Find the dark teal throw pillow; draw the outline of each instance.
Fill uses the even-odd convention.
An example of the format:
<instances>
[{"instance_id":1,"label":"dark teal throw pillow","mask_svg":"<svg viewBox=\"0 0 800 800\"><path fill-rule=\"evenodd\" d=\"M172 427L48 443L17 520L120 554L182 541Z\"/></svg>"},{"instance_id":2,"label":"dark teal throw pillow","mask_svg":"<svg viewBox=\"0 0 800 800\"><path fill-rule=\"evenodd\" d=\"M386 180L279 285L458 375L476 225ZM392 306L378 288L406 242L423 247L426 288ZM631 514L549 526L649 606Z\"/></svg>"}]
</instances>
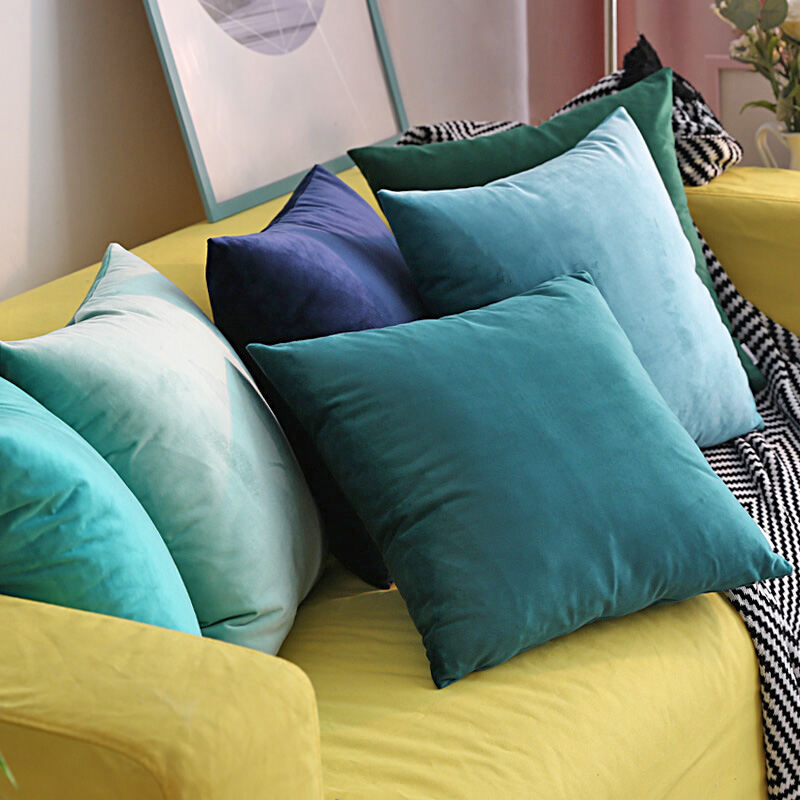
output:
<instances>
[{"instance_id":1,"label":"dark teal throw pillow","mask_svg":"<svg viewBox=\"0 0 800 800\"><path fill-rule=\"evenodd\" d=\"M790 565L771 551L762 532L704 460L701 452L665 404L589 275L554 277L531 292L455 316L272 346L253 345L248 349L313 437L324 458L375 540L423 638L436 685L441 687L595 620L629 614L657 602L678 601L705 591L721 590L791 573Z\"/></svg>"}]
</instances>

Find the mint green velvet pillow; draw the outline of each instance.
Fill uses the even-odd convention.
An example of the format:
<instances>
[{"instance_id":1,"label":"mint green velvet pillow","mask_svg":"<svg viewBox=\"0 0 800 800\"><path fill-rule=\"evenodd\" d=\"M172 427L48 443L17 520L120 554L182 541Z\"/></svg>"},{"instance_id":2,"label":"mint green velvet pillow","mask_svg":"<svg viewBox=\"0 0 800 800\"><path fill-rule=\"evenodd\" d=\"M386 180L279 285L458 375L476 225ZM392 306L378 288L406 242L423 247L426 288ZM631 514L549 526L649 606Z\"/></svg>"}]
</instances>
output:
<instances>
[{"instance_id":1,"label":"mint green velvet pillow","mask_svg":"<svg viewBox=\"0 0 800 800\"><path fill-rule=\"evenodd\" d=\"M0 372L34 397L88 441L118 473L147 512L166 543L187 588L204 635L275 654L292 625L297 606L315 582L323 562L323 545L317 510L284 435L233 349L197 306L173 284L140 259L116 245L110 245L93 288L68 327L38 338L0 344Z\"/></svg>"},{"instance_id":2,"label":"mint green velvet pillow","mask_svg":"<svg viewBox=\"0 0 800 800\"><path fill-rule=\"evenodd\" d=\"M199 635L199 628L188 594L165 545L145 511L111 467L78 434L17 387L0 378L0 593L134 620Z\"/></svg>"},{"instance_id":3,"label":"mint green velvet pillow","mask_svg":"<svg viewBox=\"0 0 800 800\"><path fill-rule=\"evenodd\" d=\"M693 254L640 130L625 109L620 107L569 151L525 172L478 187L439 191L379 192L381 202L425 305L437 316L479 307L530 289L559 274L583 269L590 273L660 393L694 439L702 446L715 445L763 426L737 353L708 293L695 272Z\"/></svg>"},{"instance_id":4,"label":"mint green velvet pillow","mask_svg":"<svg viewBox=\"0 0 800 800\"><path fill-rule=\"evenodd\" d=\"M406 147L370 146L350 150L349 154L365 176L376 196L382 188L396 191L452 189L477 186L530 169L568 151L616 109L622 107L628 111L642 133L680 221L681 227L692 249L696 271L708 291L727 330L731 330L730 322L719 304L689 209L677 160L672 124L673 96L673 75L671 69L663 69L625 89L571 110L535 127L527 125L492 135L475 139ZM734 338L738 354L754 391L765 387L765 378Z\"/></svg>"},{"instance_id":5,"label":"mint green velvet pillow","mask_svg":"<svg viewBox=\"0 0 800 800\"><path fill-rule=\"evenodd\" d=\"M702 454L664 402L589 275L556 277L529 293L460 315L273 346L251 345L249 351L313 437L327 463L376 542L424 640L435 684L440 687L595 620L629 614L657 602L672 601L789 574L791 566L771 551L761 531L706 462Z\"/></svg>"}]
</instances>

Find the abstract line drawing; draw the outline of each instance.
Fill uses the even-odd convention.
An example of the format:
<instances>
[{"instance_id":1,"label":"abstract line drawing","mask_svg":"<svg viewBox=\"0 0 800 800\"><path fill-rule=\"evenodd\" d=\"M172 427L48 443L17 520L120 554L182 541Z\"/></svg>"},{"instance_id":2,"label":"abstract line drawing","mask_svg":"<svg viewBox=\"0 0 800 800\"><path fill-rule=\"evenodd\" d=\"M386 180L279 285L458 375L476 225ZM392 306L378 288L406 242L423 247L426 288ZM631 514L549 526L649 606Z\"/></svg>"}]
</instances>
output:
<instances>
[{"instance_id":1,"label":"abstract line drawing","mask_svg":"<svg viewBox=\"0 0 800 800\"><path fill-rule=\"evenodd\" d=\"M269 55L283 55L297 49L309 38L316 28L327 0L199 0L201 5L222 31L239 43L257 52Z\"/></svg>"},{"instance_id":2,"label":"abstract line drawing","mask_svg":"<svg viewBox=\"0 0 800 800\"><path fill-rule=\"evenodd\" d=\"M335 173L353 165L345 153L350 147L393 141L407 122L377 0L143 0L209 221L215 221L292 191L313 164L321 164Z\"/></svg>"}]
</instances>

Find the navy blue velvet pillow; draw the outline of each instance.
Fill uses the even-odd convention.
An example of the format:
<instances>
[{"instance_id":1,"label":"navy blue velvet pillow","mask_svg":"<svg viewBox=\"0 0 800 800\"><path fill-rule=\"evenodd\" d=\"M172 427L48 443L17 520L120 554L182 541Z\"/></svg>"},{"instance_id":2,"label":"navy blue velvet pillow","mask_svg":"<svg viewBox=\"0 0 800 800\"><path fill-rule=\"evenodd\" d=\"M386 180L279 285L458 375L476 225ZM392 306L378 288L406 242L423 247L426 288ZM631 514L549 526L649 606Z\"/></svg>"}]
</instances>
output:
<instances>
[{"instance_id":1,"label":"navy blue velvet pillow","mask_svg":"<svg viewBox=\"0 0 800 800\"><path fill-rule=\"evenodd\" d=\"M244 236L209 239L206 278L215 322L244 360L286 432L322 513L332 552L359 577L378 587L388 586L390 579L378 550L328 470L306 432L245 350L250 343L274 344L410 322L426 315L396 243L383 221L360 196L322 166L315 166L305 177L283 209L263 232Z\"/></svg>"}]
</instances>

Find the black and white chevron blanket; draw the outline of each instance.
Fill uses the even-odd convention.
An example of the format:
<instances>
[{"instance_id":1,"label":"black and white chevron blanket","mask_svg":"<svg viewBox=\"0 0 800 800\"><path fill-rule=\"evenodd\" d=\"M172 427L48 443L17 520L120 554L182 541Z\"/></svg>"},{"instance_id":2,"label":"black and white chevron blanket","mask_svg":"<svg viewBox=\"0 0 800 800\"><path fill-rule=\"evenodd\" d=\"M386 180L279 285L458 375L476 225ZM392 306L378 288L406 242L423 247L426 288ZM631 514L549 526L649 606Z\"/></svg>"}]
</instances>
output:
<instances>
[{"instance_id":1,"label":"black and white chevron blanket","mask_svg":"<svg viewBox=\"0 0 800 800\"><path fill-rule=\"evenodd\" d=\"M706 260L719 299L731 322L734 334L753 356L768 382L755 399L766 428L702 451L709 463L763 530L773 549L797 567L791 576L729 591L725 593L743 620L751 636L758 657L762 698L762 713L768 789L771 800L800 800L800 595L800 338L774 322L740 295L698 229ZM433 140L422 137L426 142L468 138L480 127L486 136L516 123L489 123L449 122L443 138ZM422 126L441 131L442 125Z\"/></svg>"},{"instance_id":2,"label":"black and white chevron blanket","mask_svg":"<svg viewBox=\"0 0 800 800\"><path fill-rule=\"evenodd\" d=\"M397 141L396 145L423 145L442 142L476 138L523 126L523 122L509 121L497 122L487 121L451 120L436 123L419 125L407 129Z\"/></svg>"},{"instance_id":3,"label":"black and white chevron blanket","mask_svg":"<svg viewBox=\"0 0 800 800\"><path fill-rule=\"evenodd\" d=\"M772 547L796 567L794 573L787 577L729 591L727 595L747 626L758 656L761 685L764 738L769 796L775 800L798 800L800 796L800 653L797 646L800 635L800 418L800 338L768 318L738 293L713 252L698 231L717 294L731 321L734 334L751 351L768 384L756 397L757 407L765 422L765 428L703 451L709 463L763 530Z\"/></svg>"},{"instance_id":4,"label":"black and white chevron blanket","mask_svg":"<svg viewBox=\"0 0 800 800\"><path fill-rule=\"evenodd\" d=\"M706 184L743 159L743 151L739 142L729 134L700 94L687 80L678 75L674 75L674 81L672 124L679 167L684 185L697 186ZM625 70L619 70L604 77L561 107L553 116L557 116L599 98L613 94L631 84L630 77Z\"/></svg>"},{"instance_id":5,"label":"black and white chevron blanket","mask_svg":"<svg viewBox=\"0 0 800 800\"><path fill-rule=\"evenodd\" d=\"M742 159L743 151L738 141L728 133L698 92L688 81L676 75L674 79L674 100L672 123L680 172L684 185L697 186L706 184ZM397 145L417 145L475 138L519 127L524 123L512 121L495 122L487 121L452 120L416 126L407 130L398 141ZM594 100L617 92L626 85L626 75L623 69L604 77L568 102L552 116L557 116Z\"/></svg>"}]
</instances>

